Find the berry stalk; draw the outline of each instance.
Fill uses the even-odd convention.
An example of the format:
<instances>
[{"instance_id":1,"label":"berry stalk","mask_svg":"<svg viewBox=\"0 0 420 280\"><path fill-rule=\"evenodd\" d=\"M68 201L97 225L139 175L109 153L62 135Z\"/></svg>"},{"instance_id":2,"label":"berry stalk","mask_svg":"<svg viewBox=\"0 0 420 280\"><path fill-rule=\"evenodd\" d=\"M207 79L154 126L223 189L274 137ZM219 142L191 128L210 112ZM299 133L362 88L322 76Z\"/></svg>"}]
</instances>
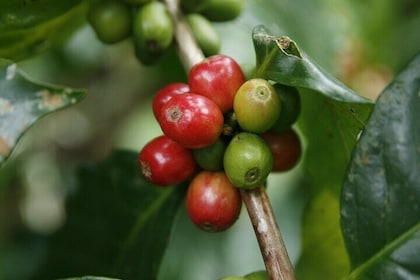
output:
<instances>
[{"instance_id":1,"label":"berry stalk","mask_svg":"<svg viewBox=\"0 0 420 280\"><path fill-rule=\"evenodd\" d=\"M294 280L295 277L292 265L287 252L268 197L264 185L255 189L242 189L240 190L242 198L245 204L258 241L264 262L270 279L277 280Z\"/></svg>"},{"instance_id":2,"label":"berry stalk","mask_svg":"<svg viewBox=\"0 0 420 280\"><path fill-rule=\"evenodd\" d=\"M269 278L273 280L294 280L295 277L292 265L288 255L282 238L268 197L263 186L250 190L240 189L241 195L246 207L257 238L267 271ZM193 37L192 33L183 16L179 8L179 0L163 0L167 6L174 23L175 30L174 31L178 54L185 69L188 73L192 67L204 59L204 54L198 46Z\"/></svg>"},{"instance_id":3,"label":"berry stalk","mask_svg":"<svg viewBox=\"0 0 420 280\"><path fill-rule=\"evenodd\" d=\"M164 0L164 2L167 6L170 14L174 23L174 31L178 54L184 67L187 72L197 63L204 59L204 54L198 46L193 37L192 32L186 21L179 8L179 0Z\"/></svg>"}]
</instances>

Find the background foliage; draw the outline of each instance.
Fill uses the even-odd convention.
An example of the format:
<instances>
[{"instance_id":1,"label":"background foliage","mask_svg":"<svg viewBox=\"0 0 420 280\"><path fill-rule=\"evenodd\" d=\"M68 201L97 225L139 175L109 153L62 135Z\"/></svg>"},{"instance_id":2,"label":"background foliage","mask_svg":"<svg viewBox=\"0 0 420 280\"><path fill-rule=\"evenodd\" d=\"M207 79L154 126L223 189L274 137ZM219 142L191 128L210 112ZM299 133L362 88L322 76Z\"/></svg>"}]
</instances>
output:
<instances>
[{"instance_id":1,"label":"background foliage","mask_svg":"<svg viewBox=\"0 0 420 280\"><path fill-rule=\"evenodd\" d=\"M211 235L198 231L187 219L182 200L183 187L171 190L156 190L145 184L135 171L135 154L147 141L161 133L151 113L151 97L156 90L171 81L185 81L185 74L174 52L166 56L161 65L145 68L135 61L131 44L126 42L113 46L105 46L99 43L84 18L87 3L80 1L0 1L0 57L17 61L18 66L35 78L52 83L87 89L89 93L79 104L48 116L37 122L24 136L9 160L0 170L0 279L40 279L98 274L111 277L130 276L133 270L148 267L151 279L157 272L159 279L212 279L233 274L241 275L264 268L246 213L242 213L240 220L226 233ZM273 1L246 0L245 10L238 20L215 25L222 36L222 53L230 55L247 68L256 64L251 30L262 23L275 35L288 35L313 62L332 74L355 91L373 100L416 53L420 44L420 6L415 0L395 1L331 1L327 0ZM349 261L341 234L339 210L341 185L356 137L370 111L370 105L339 102L310 88L301 90L304 111L298 125L305 142L306 154L298 167L290 173L270 176L268 191L290 254L301 279L328 279L338 279L344 276L361 261ZM147 249L134 233L144 231L143 239L155 232L162 232L158 237L153 234L154 248ZM160 258L164 252L161 268L143 262L145 253L152 260ZM154 222L159 212L166 217L167 223ZM112 152L115 147L135 152ZM28 21L28 14L37 15ZM109 247L95 246L106 243ZM130 261L124 261L124 253Z\"/></svg>"}]
</instances>

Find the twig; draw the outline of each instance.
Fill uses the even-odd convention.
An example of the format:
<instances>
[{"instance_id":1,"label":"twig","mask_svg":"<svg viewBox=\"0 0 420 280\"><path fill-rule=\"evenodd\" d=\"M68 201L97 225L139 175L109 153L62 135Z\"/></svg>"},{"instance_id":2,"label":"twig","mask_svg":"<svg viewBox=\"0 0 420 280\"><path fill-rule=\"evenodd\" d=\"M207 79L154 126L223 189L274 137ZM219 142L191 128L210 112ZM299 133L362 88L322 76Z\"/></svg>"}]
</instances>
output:
<instances>
[{"instance_id":1,"label":"twig","mask_svg":"<svg viewBox=\"0 0 420 280\"><path fill-rule=\"evenodd\" d=\"M295 278L293 268L288 255L280 232L268 197L263 186L258 188L250 190L241 190L241 195L246 207L256 235L269 277L273 280L294 280Z\"/></svg>"},{"instance_id":2,"label":"twig","mask_svg":"<svg viewBox=\"0 0 420 280\"><path fill-rule=\"evenodd\" d=\"M175 38L178 48L177 47L178 54L184 67L187 72L196 64L205 58L203 53L196 43L193 37L191 30L185 20L182 14L179 9L179 0L163 0L167 6L172 18L174 22L174 26Z\"/></svg>"},{"instance_id":3,"label":"twig","mask_svg":"<svg viewBox=\"0 0 420 280\"><path fill-rule=\"evenodd\" d=\"M272 208L264 187L260 187L252 190L241 190L241 196L247 208L261 251L270 280L295 280L293 268L284 245ZM191 31L179 9L179 0L164 0L174 22L175 29L175 38L177 45L178 54L186 71L188 71L196 64L205 58L201 50L197 45L192 35Z\"/></svg>"}]
</instances>

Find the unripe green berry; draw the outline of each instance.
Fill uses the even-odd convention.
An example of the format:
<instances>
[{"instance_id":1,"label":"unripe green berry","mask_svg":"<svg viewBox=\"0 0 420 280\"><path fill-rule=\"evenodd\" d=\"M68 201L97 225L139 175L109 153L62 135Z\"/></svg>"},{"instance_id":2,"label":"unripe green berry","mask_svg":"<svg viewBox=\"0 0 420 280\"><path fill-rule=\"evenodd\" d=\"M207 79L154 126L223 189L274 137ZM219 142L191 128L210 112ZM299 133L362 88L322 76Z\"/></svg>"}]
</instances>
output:
<instances>
[{"instance_id":1,"label":"unripe green berry","mask_svg":"<svg viewBox=\"0 0 420 280\"><path fill-rule=\"evenodd\" d=\"M154 0L123 0L127 3L133 5L141 5L152 1Z\"/></svg>"},{"instance_id":2,"label":"unripe green berry","mask_svg":"<svg viewBox=\"0 0 420 280\"><path fill-rule=\"evenodd\" d=\"M131 33L132 18L131 15L130 7L122 2L117 0L107 0L105 1L95 1L90 4L88 11L87 19L97 35L98 39L107 44L111 44L119 42L128 37Z\"/></svg>"},{"instance_id":3,"label":"unripe green berry","mask_svg":"<svg viewBox=\"0 0 420 280\"><path fill-rule=\"evenodd\" d=\"M219 53L221 44L219 34L213 26L211 22L201 15L196 13L186 15L186 19L192 31L194 38L206 57Z\"/></svg>"},{"instance_id":4,"label":"unripe green berry","mask_svg":"<svg viewBox=\"0 0 420 280\"><path fill-rule=\"evenodd\" d=\"M199 12L206 8L208 5L210 1L211 0L180 0L180 4L182 9L185 13L192 13Z\"/></svg>"},{"instance_id":5,"label":"unripe green berry","mask_svg":"<svg viewBox=\"0 0 420 280\"><path fill-rule=\"evenodd\" d=\"M279 97L281 104L281 110L280 115L276 122L271 129L276 132L282 132L288 130L292 125L297 120L301 110L301 102L299 93L296 88L280 84L274 84L274 88Z\"/></svg>"},{"instance_id":6,"label":"unripe green berry","mask_svg":"<svg viewBox=\"0 0 420 280\"><path fill-rule=\"evenodd\" d=\"M244 276L247 280L269 280L267 272L264 270L261 271L259 271L253 272Z\"/></svg>"},{"instance_id":7,"label":"unripe green berry","mask_svg":"<svg viewBox=\"0 0 420 280\"><path fill-rule=\"evenodd\" d=\"M250 132L257 133L261 133L270 129L277 120L280 114L280 99L272 85L267 80L256 78L247 81L240 87L236 93L234 100L233 107L238 123L243 130Z\"/></svg>"},{"instance_id":8,"label":"unripe green berry","mask_svg":"<svg viewBox=\"0 0 420 280\"><path fill-rule=\"evenodd\" d=\"M174 28L172 20L164 4L158 1L153 1L140 7L134 19L133 33L136 46L141 50L145 50L151 53L159 54L168 49L172 42L174 34Z\"/></svg>"},{"instance_id":9,"label":"unripe green berry","mask_svg":"<svg viewBox=\"0 0 420 280\"><path fill-rule=\"evenodd\" d=\"M210 0L201 13L211 21L227 21L232 20L239 16L243 8L243 0Z\"/></svg>"},{"instance_id":10,"label":"unripe green berry","mask_svg":"<svg viewBox=\"0 0 420 280\"><path fill-rule=\"evenodd\" d=\"M219 280L246 280L246 278L238 276L226 276L228 277L224 277Z\"/></svg>"},{"instance_id":11,"label":"unripe green berry","mask_svg":"<svg viewBox=\"0 0 420 280\"><path fill-rule=\"evenodd\" d=\"M209 146L202 148L193 150L193 155L196 162L199 166L205 170L212 171L218 171L223 170L223 158L227 145L220 137L215 143Z\"/></svg>"},{"instance_id":12,"label":"unripe green berry","mask_svg":"<svg viewBox=\"0 0 420 280\"><path fill-rule=\"evenodd\" d=\"M226 150L224 156L224 166L225 172L231 182L236 186L240 188L245 188L249 189L258 187L264 184L265 181L272 169L273 164L273 160L271 151L263 139L257 135L252 133L242 132L233 137Z\"/></svg>"}]
</instances>

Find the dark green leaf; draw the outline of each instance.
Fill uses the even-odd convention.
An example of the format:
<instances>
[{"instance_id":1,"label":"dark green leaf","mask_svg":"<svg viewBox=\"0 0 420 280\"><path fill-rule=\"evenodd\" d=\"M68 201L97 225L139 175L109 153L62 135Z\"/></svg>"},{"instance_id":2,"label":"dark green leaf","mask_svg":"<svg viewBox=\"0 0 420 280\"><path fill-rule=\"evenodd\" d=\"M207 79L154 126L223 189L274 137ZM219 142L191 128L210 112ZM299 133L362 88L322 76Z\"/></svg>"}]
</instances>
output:
<instances>
[{"instance_id":1,"label":"dark green leaf","mask_svg":"<svg viewBox=\"0 0 420 280\"><path fill-rule=\"evenodd\" d=\"M353 271L348 279L420 279L420 160L420 54L412 62L384 91L379 98L355 149L349 170L343 186L341 214L342 228Z\"/></svg>"},{"instance_id":2,"label":"dark green leaf","mask_svg":"<svg viewBox=\"0 0 420 280\"><path fill-rule=\"evenodd\" d=\"M48 240L48 245L45 259L41 268L36 275L35 279L51 279L67 277L73 275L101 275L124 279L156 279L157 272L168 241L172 225L178 209L183 200L185 193L185 188L181 186L163 188L154 186L145 181L138 168L136 152L116 151L106 161L96 164L88 165L81 169L77 178L79 183L75 192L68 200L67 209L67 221L63 228Z\"/></svg>"},{"instance_id":3,"label":"dark green leaf","mask_svg":"<svg viewBox=\"0 0 420 280\"><path fill-rule=\"evenodd\" d=\"M36 81L32 79L16 66L18 65L0 59L0 166L9 156L22 134L36 121L47 114L76 103L85 95L85 91L72 89L71 88L48 84Z\"/></svg>"},{"instance_id":4,"label":"dark green leaf","mask_svg":"<svg viewBox=\"0 0 420 280\"><path fill-rule=\"evenodd\" d=\"M370 101L356 94L342 83L324 71L302 52L294 41L286 36L278 37L272 36L264 26L256 26L253 31L253 41L256 54L256 76L262 77L287 85L315 90L333 99L338 101L360 103L371 103Z\"/></svg>"},{"instance_id":5,"label":"dark green leaf","mask_svg":"<svg viewBox=\"0 0 420 280\"><path fill-rule=\"evenodd\" d=\"M297 267L297 273L304 279L318 279L322 276L324 280L329 279L334 280L347 275L349 264L341 234L339 219L338 203L341 186L353 147L357 139L358 133L362 130L373 105L370 101L356 94L332 76L326 73L301 51L295 42L287 37L273 37L262 25L254 28L253 37L257 61L257 68L256 75L283 84L299 88L302 102L302 111L298 121L299 127L307 143L305 151L305 167L311 181L312 191L311 200L305 212L303 231L303 248L302 255ZM331 236L330 242L322 242L321 236Z\"/></svg>"},{"instance_id":6,"label":"dark green leaf","mask_svg":"<svg viewBox=\"0 0 420 280\"><path fill-rule=\"evenodd\" d=\"M93 276L84 276L80 277L74 277L70 278L60 279L58 280L118 280L120 279L112 278L103 277Z\"/></svg>"},{"instance_id":7,"label":"dark green leaf","mask_svg":"<svg viewBox=\"0 0 420 280\"><path fill-rule=\"evenodd\" d=\"M11 59L16 61L28 57L59 44L66 40L71 33L84 22L84 13L85 9L80 0L65 0L61 1L47 0L29 1L25 0L23 1L0 1L0 57Z\"/></svg>"}]
</instances>

